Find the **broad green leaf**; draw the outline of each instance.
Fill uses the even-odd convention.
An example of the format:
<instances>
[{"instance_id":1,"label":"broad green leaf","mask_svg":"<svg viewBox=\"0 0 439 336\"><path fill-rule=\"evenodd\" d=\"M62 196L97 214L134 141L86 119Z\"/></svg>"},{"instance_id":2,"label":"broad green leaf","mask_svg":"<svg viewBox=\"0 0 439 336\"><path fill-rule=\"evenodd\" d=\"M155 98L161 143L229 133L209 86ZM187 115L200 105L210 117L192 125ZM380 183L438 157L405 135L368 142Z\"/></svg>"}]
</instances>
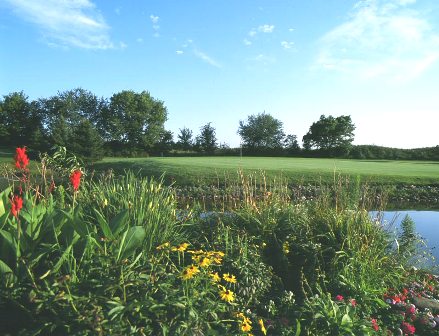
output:
<instances>
[{"instance_id":1,"label":"broad green leaf","mask_svg":"<svg viewBox=\"0 0 439 336\"><path fill-rule=\"evenodd\" d=\"M125 258L134 252L138 248L142 245L146 237L146 232L144 227L140 226L133 226L128 229L125 234L121 242L121 246L119 251L118 260Z\"/></svg>"},{"instance_id":2,"label":"broad green leaf","mask_svg":"<svg viewBox=\"0 0 439 336\"><path fill-rule=\"evenodd\" d=\"M352 325L352 321L348 314L344 314L346 315L343 315L341 325L344 326L350 326Z\"/></svg>"},{"instance_id":3,"label":"broad green leaf","mask_svg":"<svg viewBox=\"0 0 439 336\"><path fill-rule=\"evenodd\" d=\"M0 216L1 216L6 213L6 204L8 203L9 199L9 195L11 191L11 187L8 187L0 193Z\"/></svg>"},{"instance_id":4,"label":"broad green leaf","mask_svg":"<svg viewBox=\"0 0 439 336\"><path fill-rule=\"evenodd\" d=\"M106 219L97 209L94 209L95 215L96 213L96 218L101 229L105 237L113 239L114 237L109 225Z\"/></svg>"},{"instance_id":5,"label":"broad green leaf","mask_svg":"<svg viewBox=\"0 0 439 336\"><path fill-rule=\"evenodd\" d=\"M112 233L116 236L124 229L128 218L129 213L128 210L122 210L118 215L111 219L110 224L109 223Z\"/></svg>"},{"instance_id":6,"label":"broad green leaf","mask_svg":"<svg viewBox=\"0 0 439 336\"><path fill-rule=\"evenodd\" d=\"M13 273L12 269L4 262L0 259L0 274L3 276L9 273Z\"/></svg>"}]
</instances>

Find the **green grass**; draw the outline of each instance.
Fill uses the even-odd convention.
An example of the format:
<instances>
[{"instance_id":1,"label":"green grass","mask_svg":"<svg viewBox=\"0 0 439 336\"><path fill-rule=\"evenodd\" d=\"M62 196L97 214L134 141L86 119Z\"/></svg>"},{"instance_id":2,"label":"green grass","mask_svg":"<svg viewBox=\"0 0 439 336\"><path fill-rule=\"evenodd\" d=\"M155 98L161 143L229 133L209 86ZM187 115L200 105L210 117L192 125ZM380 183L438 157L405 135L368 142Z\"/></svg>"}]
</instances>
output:
<instances>
[{"instance_id":1,"label":"green grass","mask_svg":"<svg viewBox=\"0 0 439 336\"><path fill-rule=\"evenodd\" d=\"M360 176L363 182L382 184L402 184L435 185L439 184L439 162L413 161L364 160L302 158L256 157L167 157L155 158L108 158L94 164L95 170L113 169L116 173L120 173L127 169L138 171L143 175L159 176L165 172L167 181L175 180L180 184L198 184L218 180L223 181L225 176L229 181L238 177L238 171L242 170L247 173L264 171L268 178L272 178L282 176L291 182L312 183L320 182L329 183L334 180L334 173L355 177Z\"/></svg>"}]
</instances>

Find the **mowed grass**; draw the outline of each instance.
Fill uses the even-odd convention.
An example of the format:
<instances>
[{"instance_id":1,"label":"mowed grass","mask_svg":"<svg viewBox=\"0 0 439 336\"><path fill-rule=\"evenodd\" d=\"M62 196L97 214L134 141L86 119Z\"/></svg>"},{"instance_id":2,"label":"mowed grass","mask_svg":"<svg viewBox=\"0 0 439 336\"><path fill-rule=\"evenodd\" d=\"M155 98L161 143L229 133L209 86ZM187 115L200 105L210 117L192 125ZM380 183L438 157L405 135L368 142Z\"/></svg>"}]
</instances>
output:
<instances>
[{"instance_id":1,"label":"mowed grass","mask_svg":"<svg viewBox=\"0 0 439 336\"><path fill-rule=\"evenodd\" d=\"M342 175L354 178L360 177L363 182L382 184L398 184L439 185L439 162L415 161L363 160L304 158L254 157L154 157L152 158L108 158L94 164L93 168L99 171L112 169L117 173L121 173L125 170L131 170L144 176L160 176L164 173L167 182L175 181L179 184L202 184L215 182L232 181L239 177L239 170L247 174L264 172L268 179L282 177L293 183L330 183L334 180L334 176Z\"/></svg>"}]
</instances>

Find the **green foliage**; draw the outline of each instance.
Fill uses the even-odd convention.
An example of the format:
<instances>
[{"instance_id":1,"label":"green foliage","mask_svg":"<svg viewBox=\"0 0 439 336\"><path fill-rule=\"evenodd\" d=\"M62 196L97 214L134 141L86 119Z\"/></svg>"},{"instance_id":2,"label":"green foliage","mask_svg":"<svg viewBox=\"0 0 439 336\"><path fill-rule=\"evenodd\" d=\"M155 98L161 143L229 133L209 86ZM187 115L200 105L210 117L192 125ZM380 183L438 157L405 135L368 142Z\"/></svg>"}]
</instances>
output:
<instances>
[{"instance_id":1,"label":"green foliage","mask_svg":"<svg viewBox=\"0 0 439 336\"><path fill-rule=\"evenodd\" d=\"M257 115L250 115L246 124L243 120L239 122L239 126L238 133L241 137L244 146L251 148L268 148L272 149L277 148L281 148L284 137L283 126L281 121L264 112Z\"/></svg>"},{"instance_id":2,"label":"green foliage","mask_svg":"<svg viewBox=\"0 0 439 336\"><path fill-rule=\"evenodd\" d=\"M200 133L196 138L196 148L200 151L210 154L212 154L217 147L216 131L214 127L210 125L212 124L211 123L207 123L207 124L201 127L200 129Z\"/></svg>"},{"instance_id":3,"label":"green foliage","mask_svg":"<svg viewBox=\"0 0 439 336\"><path fill-rule=\"evenodd\" d=\"M185 127L181 128L183 129L179 129L178 140L176 144L179 149L187 151L191 150L193 147L193 138L192 140L193 132L189 128Z\"/></svg>"},{"instance_id":4,"label":"green foliage","mask_svg":"<svg viewBox=\"0 0 439 336\"><path fill-rule=\"evenodd\" d=\"M350 116L340 116L335 118L331 116L326 117L322 115L319 120L311 125L309 131L303 138L304 148L306 149L310 149L314 148L326 150L345 149L349 147L353 140L355 127Z\"/></svg>"}]
</instances>

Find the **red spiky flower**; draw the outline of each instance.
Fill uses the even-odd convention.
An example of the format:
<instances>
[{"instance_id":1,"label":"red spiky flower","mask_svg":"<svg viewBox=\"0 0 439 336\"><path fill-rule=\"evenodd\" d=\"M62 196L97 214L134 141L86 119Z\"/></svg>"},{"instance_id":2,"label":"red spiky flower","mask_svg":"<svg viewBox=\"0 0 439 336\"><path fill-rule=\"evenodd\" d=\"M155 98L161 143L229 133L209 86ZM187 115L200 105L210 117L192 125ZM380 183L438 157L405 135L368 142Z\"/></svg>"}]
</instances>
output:
<instances>
[{"instance_id":1,"label":"red spiky flower","mask_svg":"<svg viewBox=\"0 0 439 336\"><path fill-rule=\"evenodd\" d=\"M77 191L79 187L80 183L81 175L82 177L82 173L80 170L76 170L72 172L70 176L70 180L72 184L74 190Z\"/></svg>"},{"instance_id":2,"label":"red spiky flower","mask_svg":"<svg viewBox=\"0 0 439 336\"><path fill-rule=\"evenodd\" d=\"M16 149L16 153L14 159L15 163L15 167L19 169L26 169L29 163L29 159L26 153L26 147L21 147L23 148L17 147Z\"/></svg>"},{"instance_id":3,"label":"red spiky flower","mask_svg":"<svg viewBox=\"0 0 439 336\"><path fill-rule=\"evenodd\" d=\"M18 218L19 213L23 206L23 200L20 196L14 195L11 200L11 213L14 217Z\"/></svg>"}]
</instances>

